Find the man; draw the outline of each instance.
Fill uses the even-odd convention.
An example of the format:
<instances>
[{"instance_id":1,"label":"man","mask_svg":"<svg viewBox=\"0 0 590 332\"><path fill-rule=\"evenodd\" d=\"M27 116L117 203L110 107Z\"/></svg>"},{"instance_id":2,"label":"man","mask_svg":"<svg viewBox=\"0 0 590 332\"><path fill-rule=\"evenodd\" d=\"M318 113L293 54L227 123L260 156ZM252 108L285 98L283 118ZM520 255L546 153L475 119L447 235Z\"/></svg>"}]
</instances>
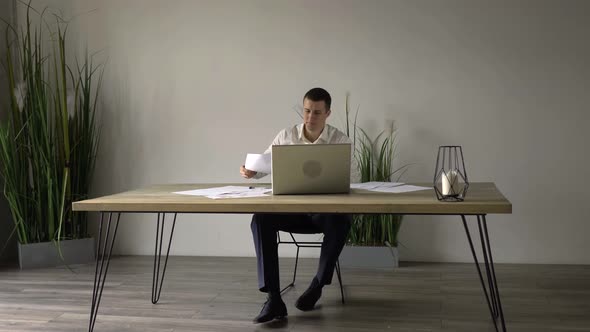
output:
<instances>
[{"instance_id":1,"label":"man","mask_svg":"<svg viewBox=\"0 0 590 332\"><path fill-rule=\"evenodd\" d=\"M351 219L350 215L324 214L255 214L252 219L251 227L257 256L259 290L268 293L268 298L259 315L253 319L256 324L287 316L287 310L280 293L277 235L278 230L289 232L310 234L315 233L324 233L317 274L312 280L308 289L300 296L295 305L299 309L303 311L312 310L321 296L323 286L331 283L336 261L345 243L350 227ZM265 153L270 153L273 145L306 144L324 144L351 143L350 139L336 128L325 123L330 114L331 98L328 92L321 88L314 88L307 92L303 99L303 123L283 130L276 137ZM266 175L249 170L241 165L240 174L246 178L260 178Z\"/></svg>"}]
</instances>

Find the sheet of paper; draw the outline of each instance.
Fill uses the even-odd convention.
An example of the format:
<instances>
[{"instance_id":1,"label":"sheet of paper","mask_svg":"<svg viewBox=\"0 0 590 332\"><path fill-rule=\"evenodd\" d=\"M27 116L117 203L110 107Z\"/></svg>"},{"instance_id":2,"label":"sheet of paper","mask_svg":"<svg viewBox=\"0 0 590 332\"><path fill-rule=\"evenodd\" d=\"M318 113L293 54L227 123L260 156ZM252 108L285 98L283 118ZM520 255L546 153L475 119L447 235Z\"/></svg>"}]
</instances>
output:
<instances>
[{"instance_id":1,"label":"sheet of paper","mask_svg":"<svg viewBox=\"0 0 590 332\"><path fill-rule=\"evenodd\" d=\"M270 196L266 193L273 191L271 189L263 188L254 188L256 189L251 189L247 191L235 192L213 195L205 196L212 199L240 198L248 198L257 197Z\"/></svg>"},{"instance_id":2,"label":"sheet of paper","mask_svg":"<svg viewBox=\"0 0 590 332\"><path fill-rule=\"evenodd\" d=\"M241 190L245 188L248 189L248 187L240 186L225 186L221 187L216 187L200 189L190 190L177 192L173 192L176 194L188 195L199 196L203 196L219 194L233 191L237 190Z\"/></svg>"},{"instance_id":3,"label":"sheet of paper","mask_svg":"<svg viewBox=\"0 0 590 332\"><path fill-rule=\"evenodd\" d=\"M246 157L245 166L246 169L262 173L271 174L271 153L263 154L254 154L248 153Z\"/></svg>"},{"instance_id":4,"label":"sheet of paper","mask_svg":"<svg viewBox=\"0 0 590 332\"><path fill-rule=\"evenodd\" d=\"M395 182L367 182L363 183L353 183L349 186L354 189L374 190L378 188L390 188L398 186L403 185L403 183Z\"/></svg>"},{"instance_id":5,"label":"sheet of paper","mask_svg":"<svg viewBox=\"0 0 590 332\"><path fill-rule=\"evenodd\" d=\"M273 190L269 188L260 187L238 186L224 186L222 187L214 187L212 188L189 190L173 192L176 194L183 195L200 196L204 196L211 199L230 198L253 197L269 196L265 193L269 193Z\"/></svg>"},{"instance_id":6,"label":"sheet of paper","mask_svg":"<svg viewBox=\"0 0 590 332\"><path fill-rule=\"evenodd\" d=\"M399 185L401 186L389 187L379 187L375 189L370 190L373 191L380 192L393 193L400 193L411 192L416 191L434 189L431 187L426 187L410 185Z\"/></svg>"}]
</instances>

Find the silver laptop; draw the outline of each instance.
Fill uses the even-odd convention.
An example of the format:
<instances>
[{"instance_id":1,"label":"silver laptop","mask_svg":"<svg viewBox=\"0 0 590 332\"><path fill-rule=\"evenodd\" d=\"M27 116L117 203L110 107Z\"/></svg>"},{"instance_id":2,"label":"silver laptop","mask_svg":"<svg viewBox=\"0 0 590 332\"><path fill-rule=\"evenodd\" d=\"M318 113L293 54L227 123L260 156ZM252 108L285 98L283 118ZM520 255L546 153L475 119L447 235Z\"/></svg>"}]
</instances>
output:
<instances>
[{"instance_id":1,"label":"silver laptop","mask_svg":"<svg viewBox=\"0 0 590 332\"><path fill-rule=\"evenodd\" d=\"M350 189L351 144L302 144L298 145L273 145L271 166L272 172L272 186L273 194L315 194L348 193Z\"/></svg>"}]
</instances>

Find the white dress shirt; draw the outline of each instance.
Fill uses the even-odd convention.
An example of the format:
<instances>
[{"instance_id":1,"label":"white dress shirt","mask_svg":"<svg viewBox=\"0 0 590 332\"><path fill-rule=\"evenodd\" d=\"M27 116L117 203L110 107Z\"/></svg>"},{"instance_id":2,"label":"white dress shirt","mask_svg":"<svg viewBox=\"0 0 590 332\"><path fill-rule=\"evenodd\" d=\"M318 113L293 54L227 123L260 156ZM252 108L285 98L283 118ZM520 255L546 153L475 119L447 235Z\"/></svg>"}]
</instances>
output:
<instances>
[{"instance_id":1,"label":"white dress shirt","mask_svg":"<svg viewBox=\"0 0 590 332\"><path fill-rule=\"evenodd\" d=\"M353 144L349 137L336 128L328 124L326 124L322 132L316 141L312 142L307 139L304 134L304 124L300 124L281 130L276 136L273 141L264 153L272 153L272 145L282 145L305 144L344 144L342 143ZM261 173L259 172L252 178L259 179L267 175L266 173Z\"/></svg>"}]
</instances>

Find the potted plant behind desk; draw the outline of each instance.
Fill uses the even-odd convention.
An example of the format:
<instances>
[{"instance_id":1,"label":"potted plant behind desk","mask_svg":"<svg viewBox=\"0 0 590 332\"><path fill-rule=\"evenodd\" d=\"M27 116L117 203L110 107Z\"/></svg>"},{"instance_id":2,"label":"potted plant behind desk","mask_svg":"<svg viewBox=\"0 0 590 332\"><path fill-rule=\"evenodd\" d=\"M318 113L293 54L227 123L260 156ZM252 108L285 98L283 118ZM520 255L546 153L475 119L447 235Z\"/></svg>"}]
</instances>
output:
<instances>
[{"instance_id":1,"label":"potted plant behind desk","mask_svg":"<svg viewBox=\"0 0 590 332\"><path fill-rule=\"evenodd\" d=\"M364 267L386 269L392 269L399 266L398 243L398 233L401 226L403 215L395 214L372 214L368 215L356 214L353 219L347 242L340 256L340 264L345 267ZM379 181L384 182L398 181L407 169L408 165L395 168L394 163L396 144L396 129L393 122L373 139L365 130L357 126L358 109L352 126L353 132L350 136L349 114L349 94L346 98L346 130L348 137L352 137L354 149L354 157L361 182Z\"/></svg>"},{"instance_id":2,"label":"potted plant behind desk","mask_svg":"<svg viewBox=\"0 0 590 332\"><path fill-rule=\"evenodd\" d=\"M18 241L19 261L21 268L83 263L93 260L95 252L94 240L89 236L86 213L73 213L70 206L73 201L87 198L94 169L99 135L95 119L96 101L102 76L88 55L74 67L66 65L66 36L67 26L62 19L54 15L56 21L49 24L44 17L46 10L40 13L31 7L29 2L27 6L25 27L15 27L6 22L6 39L7 55L2 64L7 73L10 101L8 120L0 122L0 173L4 182L4 194L8 202L14 225L11 237L16 235ZM32 23L31 15L35 15L36 24ZM0 245L0 254L6 245Z\"/></svg>"}]
</instances>

